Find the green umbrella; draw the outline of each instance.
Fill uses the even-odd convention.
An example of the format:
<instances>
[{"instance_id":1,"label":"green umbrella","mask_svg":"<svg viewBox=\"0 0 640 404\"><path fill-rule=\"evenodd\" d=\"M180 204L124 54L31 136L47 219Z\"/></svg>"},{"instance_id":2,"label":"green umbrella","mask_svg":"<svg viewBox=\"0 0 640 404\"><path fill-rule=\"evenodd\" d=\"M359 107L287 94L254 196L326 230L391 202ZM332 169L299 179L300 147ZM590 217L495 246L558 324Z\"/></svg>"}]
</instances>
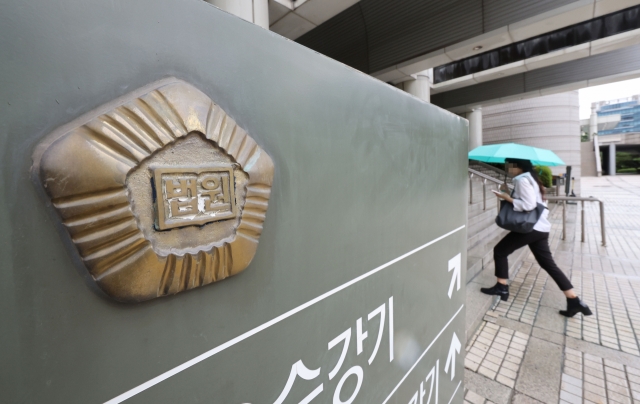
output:
<instances>
[{"instance_id":1,"label":"green umbrella","mask_svg":"<svg viewBox=\"0 0 640 404\"><path fill-rule=\"evenodd\" d=\"M566 165L555 153L550 150L538 148L512 143L506 144L497 144L481 146L476 148L468 153L469 160L475 160L488 163L504 163L506 158L513 158L530 160L533 165L548 166L561 166Z\"/></svg>"}]
</instances>

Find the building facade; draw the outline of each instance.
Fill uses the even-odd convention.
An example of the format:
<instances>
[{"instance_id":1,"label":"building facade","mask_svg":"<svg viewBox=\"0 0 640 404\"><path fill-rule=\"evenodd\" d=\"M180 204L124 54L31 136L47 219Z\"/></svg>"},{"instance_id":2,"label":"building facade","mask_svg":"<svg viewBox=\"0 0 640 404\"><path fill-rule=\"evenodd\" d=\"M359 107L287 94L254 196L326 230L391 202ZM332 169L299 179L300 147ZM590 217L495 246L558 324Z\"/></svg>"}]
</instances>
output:
<instances>
[{"instance_id":1,"label":"building facade","mask_svg":"<svg viewBox=\"0 0 640 404\"><path fill-rule=\"evenodd\" d=\"M628 98L596 102L591 104L591 115L589 119L581 120L581 135L583 140L592 146L583 146L583 166L589 160L595 160L596 171L605 175L628 174L635 174L640 173L640 164L638 160L640 153L640 94ZM597 152L593 158L584 152L589 149Z\"/></svg>"},{"instance_id":2,"label":"building facade","mask_svg":"<svg viewBox=\"0 0 640 404\"><path fill-rule=\"evenodd\" d=\"M619 116L619 120L616 126L610 129L598 130L598 135L626 134L627 133L640 133L640 95L636 95L626 99L600 102L595 104L598 121L603 120L604 117Z\"/></svg>"},{"instance_id":3,"label":"building facade","mask_svg":"<svg viewBox=\"0 0 640 404\"><path fill-rule=\"evenodd\" d=\"M580 188L581 166L579 104L578 91L569 92L545 96L486 107L482 109L483 119L483 144L516 143L552 150L568 165L572 167L571 176L575 178L574 192L578 193ZM566 172L566 167L550 167L554 175L560 175Z\"/></svg>"}]
</instances>

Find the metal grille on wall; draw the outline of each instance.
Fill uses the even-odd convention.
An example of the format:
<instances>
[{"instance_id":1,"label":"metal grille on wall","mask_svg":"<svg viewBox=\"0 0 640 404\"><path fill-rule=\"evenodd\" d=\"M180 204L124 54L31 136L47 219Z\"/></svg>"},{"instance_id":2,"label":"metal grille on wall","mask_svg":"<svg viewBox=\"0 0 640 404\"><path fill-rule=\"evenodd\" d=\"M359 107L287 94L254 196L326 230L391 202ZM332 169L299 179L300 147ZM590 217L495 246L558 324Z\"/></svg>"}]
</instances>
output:
<instances>
[{"instance_id":1,"label":"metal grille on wall","mask_svg":"<svg viewBox=\"0 0 640 404\"><path fill-rule=\"evenodd\" d=\"M363 72L369 72L369 54L367 33L360 3L357 3L342 12L296 40L298 42L309 48Z\"/></svg>"},{"instance_id":2,"label":"metal grille on wall","mask_svg":"<svg viewBox=\"0 0 640 404\"><path fill-rule=\"evenodd\" d=\"M640 70L640 44L620 49L530 71L441 93L432 95L431 102L439 107L447 109L468 105L482 103L489 100L494 100L515 95L603 77Z\"/></svg>"},{"instance_id":3,"label":"metal grille on wall","mask_svg":"<svg viewBox=\"0 0 640 404\"><path fill-rule=\"evenodd\" d=\"M575 0L547 0L525 1L501 0L483 0L483 4L484 13L483 24L484 32L489 32L496 29L507 26L512 23L518 21L525 20L533 15L537 15L575 2Z\"/></svg>"},{"instance_id":4,"label":"metal grille on wall","mask_svg":"<svg viewBox=\"0 0 640 404\"><path fill-rule=\"evenodd\" d=\"M368 0L360 2L366 24L369 50L369 73L375 72L410 58L424 54L425 50L438 49L444 44L456 43L483 33L482 26L482 18L483 12L481 0L451 0L447 1L433 0L414 0L398 2L385 0Z\"/></svg>"},{"instance_id":5,"label":"metal grille on wall","mask_svg":"<svg viewBox=\"0 0 640 404\"><path fill-rule=\"evenodd\" d=\"M298 38L296 42L366 73L373 73L394 65L516 22L571 3L576 0L547 0L525 1L501 0L394 0L362 0L351 7Z\"/></svg>"},{"instance_id":6,"label":"metal grille on wall","mask_svg":"<svg viewBox=\"0 0 640 404\"><path fill-rule=\"evenodd\" d=\"M508 64L556 51L561 49L586 43L636 29L640 28L640 5L548 33L516 43L511 44L471 57L450 63L434 68L434 82L439 83Z\"/></svg>"}]
</instances>

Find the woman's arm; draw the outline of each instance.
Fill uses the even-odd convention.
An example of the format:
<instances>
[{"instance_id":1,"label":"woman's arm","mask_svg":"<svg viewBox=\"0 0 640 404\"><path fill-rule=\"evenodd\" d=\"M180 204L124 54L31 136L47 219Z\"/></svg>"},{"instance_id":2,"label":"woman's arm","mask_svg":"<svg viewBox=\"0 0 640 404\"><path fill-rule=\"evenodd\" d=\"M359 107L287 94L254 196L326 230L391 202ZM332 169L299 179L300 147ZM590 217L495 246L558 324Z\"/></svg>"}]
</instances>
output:
<instances>
[{"instance_id":1,"label":"woman's arm","mask_svg":"<svg viewBox=\"0 0 640 404\"><path fill-rule=\"evenodd\" d=\"M513 199L509 194L509 188L506 182L505 182L500 185L499 189L499 193L495 193L498 198L506 201L510 203L513 203Z\"/></svg>"},{"instance_id":2,"label":"woman's arm","mask_svg":"<svg viewBox=\"0 0 640 404\"><path fill-rule=\"evenodd\" d=\"M508 202L513 204L514 199L507 193L501 190L502 193L498 194L496 192L496 196L500 199L502 199Z\"/></svg>"},{"instance_id":3,"label":"woman's arm","mask_svg":"<svg viewBox=\"0 0 640 404\"><path fill-rule=\"evenodd\" d=\"M522 178L516 182L516 192L519 197L513 200L512 202L514 206L514 211L530 211L536 208L537 204L536 192L534 186L530 180Z\"/></svg>"}]
</instances>

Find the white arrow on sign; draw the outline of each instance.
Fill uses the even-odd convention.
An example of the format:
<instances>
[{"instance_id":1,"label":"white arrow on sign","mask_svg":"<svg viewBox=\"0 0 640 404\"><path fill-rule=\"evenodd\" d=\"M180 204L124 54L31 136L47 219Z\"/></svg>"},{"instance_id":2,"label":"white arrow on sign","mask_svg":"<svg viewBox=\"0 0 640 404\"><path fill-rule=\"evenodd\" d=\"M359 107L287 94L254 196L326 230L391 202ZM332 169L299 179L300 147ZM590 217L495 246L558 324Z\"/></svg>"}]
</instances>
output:
<instances>
[{"instance_id":1,"label":"white arrow on sign","mask_svg":"<svg viewBox=\"0 0 640 404\"><path fill-rule=\"evenodd\" d=\"M451 364L451 380L453 381L455 374L455 354L458 353L459 355L461 348L461 343L454 331L449 351L447 360L445 366L445 373L448 373Z\"/></svg>"},{"instance_id":2,"label":"white arrow on sign","mask_svg":"<svg viewBox=\"0 0 640 404\"><path fill-rule=\"evenodd\" d=\"M449 288L448 293L449 298L451 298L453 292L454 284L457 284L457 291L461 290L460 289L461 283L461 255L460 253L448 261L448 272L454 271Z\"/></svg>"}]
</instances>

